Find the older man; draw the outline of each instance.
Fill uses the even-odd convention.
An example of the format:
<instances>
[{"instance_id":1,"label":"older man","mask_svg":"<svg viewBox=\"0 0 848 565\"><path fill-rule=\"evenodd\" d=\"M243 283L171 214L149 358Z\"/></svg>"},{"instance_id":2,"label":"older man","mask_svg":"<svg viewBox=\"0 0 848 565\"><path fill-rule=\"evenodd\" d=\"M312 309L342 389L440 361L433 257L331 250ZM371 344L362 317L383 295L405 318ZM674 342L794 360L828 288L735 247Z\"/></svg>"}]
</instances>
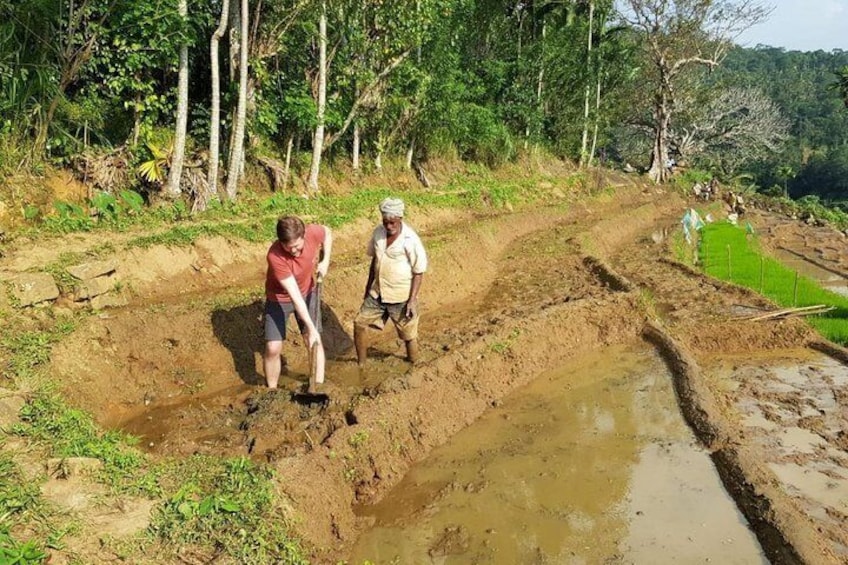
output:
<instances>
[{"instance_id":1,"label":"older man","mask_svg":"<svg viewBox=\"0 0 848 565\"><path fill-rule=\"evenodd\" d=\"M354 340L359 365L363 366L367 358L367 327L383 330L387 320L392 319L398 335L405 343L408 362L415 363L418 358L418 324L419 320L418 297L424 273L427 269L427 255L421 240L414 230L403 221L405 207L402 200L395 198L386 198L379 205L383 223L376 227L368 244L367 253L372 258L362 306L354 322Z\"/></svg>"}]
</instances>

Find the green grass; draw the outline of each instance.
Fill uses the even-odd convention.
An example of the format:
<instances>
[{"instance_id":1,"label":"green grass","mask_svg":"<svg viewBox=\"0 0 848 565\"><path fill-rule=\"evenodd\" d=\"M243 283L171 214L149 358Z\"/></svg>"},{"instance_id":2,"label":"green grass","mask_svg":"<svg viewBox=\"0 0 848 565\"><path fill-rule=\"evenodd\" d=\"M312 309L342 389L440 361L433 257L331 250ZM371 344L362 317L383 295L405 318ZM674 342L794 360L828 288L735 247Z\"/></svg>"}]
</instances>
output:
<instances>
[{"instance_id":1,"label":"green grass","mask_svg":"<svg viewBox=\"0 0 848 565\"><path fill-rule=\"evenodd\" d=\"M20 470L10 454L0 451L0 525L8 521L16 522L28 514L40 513L42 502L40 498L40 491L38 485L25 480Z\"/></svg>"},{"instance_id":2,"label":"green grass","mask_svg":"<svg viewBox=\"0 0 848 565\"><path fill-rule=\"evenodd\" d=\"M21 565L33 565L43 563L47 556L41 547L34 541L30 540L23 542L19 541L12 536L7 529L0 526L0 564Z\"/></svg>"},{"instance_id":3,"label":"green grass","mask_svg":"<svg viewBox=\"0 0 848 565\"><path fill-rule=\"evenodd\" d=\"M103 431L88 412L67 405L45 375L52 346L75 330L74 319L45 320L26 330L21 329L28 324L21 316L10 314L8 321L19 330L4 335L0 342L0 352L5 360L2 377L34 389L20 413L21 421L10 430L49 457L93 457L103 462L103 468L94 478L110 487L115 495L140 495L160 500L153 524L140 542L143 547L159 542L161 551L172 557L187 545L210 547L227 554L237 563L307 563L303 549L288 533L288 523L276 500L271 471L241 458L194 457L183 460L166 460L155 463L135 447L135 438L116 431ZM39 485L24 476L11 456L0 451L0 563L40 563L44 561L44 548L61 548L61 539L75 527L63 513L56 513L41 497ZM141 547L128 547L127 560L131 562ZM29 532L24 539L11 535L9 528Z\"/></svg>"},{"instance_id":4,"label":"green grass","mask_svg":"<svg viewBox=\"0 0 848 565\"><path fill-rule=\"evenodd\" d=\"M156 511L150 531L153 536L169 545L199 545L215 547L239 563L284 563L292 565L307 564L307 560L299 543L289 536L286 517L275 501L271 471L244 458L223 459L205 456L195 456L166 464L158 468L159 482L170 493Z\"/></svg>"},{"instance_id":5,"label":"green grass","mask_svg":"<svg viewBox=\"0 0 848 565\"><path fill-rule=\"evenodd\" d=\"M800 307L824 304L836 307L830 312L805 318L828 339L838 343L848 344L848 298L823 289L815 281L803 276L799 276L781 263L761 252L755 236L748 234L746 230L727 223L708 224L702 231L699 252L703 268L711 276L753 289L784 307Z\"/></svg>"},{"instance_id":6,"label":"green grass","mask_svg":"<svg viewBox=\"0 0 848 565\"><path fill-rule=\"evenodd\" d=\"M22 235L32 238L85 231L108 230L120 232L135 229L146 233L123 244L123 248L145 248L155 245L185 246L204 236L218 236L255 242L272 240L274 236L274 220L281 215L299 215L310 221L338 227L361 217L375 217L378 202L389 195L398 195L398 190L388 186L376 186L340 196L321 195L308 199L296 194L281 192L264 197L245 191L236 203L212 201L208 210L200 214L191 214L182 202L150 208L120 210L112 214L93 219L83 207L70 208L23 231ZM401 195L413 210L446 208L483 209L499 209L549 198L551 191L539 188L541 180L560 186L566 191L572 191L585 184L584 174L576 172L563 179L536 175L525 178L506 180L498 179L489 171L470 170L455 176L437 191L420 189L401 191ZM53 266L56 275L62 278L67 258Z\"/></svg>"},{"instance_id":7,"label":"green grass","mask_svg":"<svg viewBox=\"0 0 848 565\"><path fill-rule=\"evenodd\" d=\"M132 447L136 440L130 436L114 431L101 432L91 415L81 410L68 407L58 395L47 390L43 390L36 393L32 399L24 405L20 412L21 422L13 427L13 432L48 447L48 452L55 457L90 457L100 459L105 464L100 478L108 485L119 488L130 483L145 461L144 455Z\"/></svg>"},{"instance_id":8,"label":"green grass","mask_svg":"<svg viewBox=\"0 0 848 565\"><path fill-rule=\"evenodd\" d=\"M300 544L289 536L286 517L276 503L271 471L244 458L225 458L197 456L181 460L166 460L153 464L144 454L133 447L134 438L114 431L101 431L87 412L68 407L58 396L41 391L21 411L22 422L14 427L13 432L47 448L48 454L58 457L86 456L100 459L105 465L97 477L117 494L141 495L161 499L143 545L158 541L166 553L187 546L213 547L225 553L238 563L281 563L298 564L307 562ZM38 487L24 482L11 461L0 457L0 517L21 513L21 523L24 512L41 504ZM26 547L39 548L35 542L27 542Z\"/></svg>"},{"instance_id":9,"label":"green grass","mask_svg":"<svg viewBox=\"0 0 848 565\"><path fill-rule=\"evenodd\" d=\"M65 531L53 526L48 516L49 511L41 497L40 488L36 482L26 479L10 453L0 452L0 564L10 563L31 564L42 563L46 557L44 547L56 547ZM37 532L33 539L19 540L9 530L20 524L29 524L29 529Z\"/></svg>"},{"instance_id":10,"label":"green grass","mask_svg":"<svg viewBox=\"0 0 848 565\"><path fill-rule=\"evenodd\" d=\"M75 330L75 323L73 319L59 318L47 329L9 331L0 341L0 347L8 360L5 367L0 368L0 377L14 381L33 377L35 372L49 360L52 346ZM8 321L11 328L15 323L15 319Z\"/></svg>"}]
</instances>

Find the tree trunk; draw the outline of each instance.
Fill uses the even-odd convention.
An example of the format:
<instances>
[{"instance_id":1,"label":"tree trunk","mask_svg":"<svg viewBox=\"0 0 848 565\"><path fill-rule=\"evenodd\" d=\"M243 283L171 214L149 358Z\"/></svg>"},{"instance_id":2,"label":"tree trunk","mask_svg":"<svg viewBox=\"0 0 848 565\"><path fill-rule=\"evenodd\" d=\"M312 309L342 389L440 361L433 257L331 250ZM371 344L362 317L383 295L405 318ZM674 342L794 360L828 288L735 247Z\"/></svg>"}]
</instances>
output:
<instances>
[{"instance_id":1,"label":"tree trunk","mask_svg":"<svg viewBox=\"0 0 848 565\"><path fill-rule=\"evenodd\" d=\"M415 148L415 140L416 139L412 138L409 143L406 154L405 166L407 170L412 170L413 161Z\"/></svg>"},{"instance_id":2,"label":"tree trunk","mask_svg":"<svg viewBox=\"0 0 848 565\"><path fill-rule=\"evenodd\" d=\"M236 71L239 67L238 63L239 51L239 35L241 27L241 14L239 0L235 0L229 3L229 9L230 31L228 39L229 43L229 80L231 84L236 81Z\"/></svg>"},{"instance_id":3,"label":"tree trunk","mask_svg":"<svg viewBox=\"0 0 848 565\"><path fill-rule=\"evenodd\" d=\"M211 114L209 152L208 189L207 202L218 194L218 175L220 148L220 77L219 44L228 27L229 5L229 0L222 0L221 14L218 27L212 36L210 42L212 95L211 106Z\"/></svg>"},{"instance_id":4,"label":"tree trunk","mask_svg":"<svg viewBox=\"0 0 848 565\"><path fill-rule=\"evenodd\" d=\"M283 189L287 188L289 183L290 174L291 168L291 160L294 142L294 134L290 134L288 140L287 145L285 162L283 178Z\"/></svg>"},{"instance_id":5,"label":"tree trunk","mask_svg":"<svg viewBox=\"0 0 848 565\"><path fill-rule=\"evenodd\" d=\"M141 114L140 110L141 104L141 95L136 92L135 102L133 109L133 128L131 142L131 146L135 147L138 143L140 135L141 123Z\"/></svg>"},{"instance_id":6,"label":"tree trunk","mask_svg":"<svg viewBox=\"0 0 848 565\"><path fill-rule=\"evenodd\" d=\"M591 88L589 78L591 75L591 61L593 37L594 7L594 2L589 1L589 19L587 43L586 68L586 76L587 76L584 95L584 121L581 142L581 147L580 166L584 166L588 164L589 156L587 151L590 110L590 94Z\"/></svg>"},{"instance_id":7,"label":"tree trunk","mask_svg":"<svg viewBox=\"0 0 848 565\"><path fill-rule=\"evenodd\" d=\"M237 72L239 68L239 53L240 49L239 38L241 23L240 0L231 0L229 4L229 30L228 39L229 47L228 51L229 63L229 84L234 84L237 80ZM228 170L231 168L229 164L233 159L233 152L235 145L235 127L237 120L237 105L230 108L228 139L226 151L227 157Z\"/></svg>"},{"instance_id":8,"label":"tree trunk","mask_svg":"<svg viewBox=\"0 0 848 565\"><path fill-rule=\"evenodd\" d=\"M307 185L308 192L315 195L319 192L318 180L324 140L327 75L326 61L327 31L326 1L322 1L319 23L319 75L316 126L313 139L313 153Z\"/></svg>"},{"instance_id":9,"label":"tree trunk","mask_svg":"<svg viewBox=\"0 0 848 565\"><path fill-rule=\"evenodd\" d=\"M544 50L546 34L546 23L543 16L542 22L541 33L542 40L541 49L542 53L540 59L540 66L537 81L536 100L540 119L544 120L544 107L542 99L544 80L544 74L545 70L544 63L545 62L544 55ZM534 143L534 154L538 147L538 141Z\"/></svg>"},{"instance_id":10,"label":"tree trunk","mask_svg":"<svg viewBox=\"0 0 848 565\"><path fill-rule=\"evenodd\" d=\"M248 72L248 51L249 11L248 0L241 0L239 55L239 89L236 122L234 126L234 145L231 152L232 158L229 164L226 189L228 198L232 201L236 199L239 178L244 156L244 139L246 115Z\"/></svg>"},{"instance_id":11,"label":"tree trunk","mask_svg":"<svg viewBox=\"0 0 848 565\"><path fill-rule=\"evenodd\" d=\"M185 152L188 111L188 83L189 79L188 58L188 46L185 42L180 48L179 63L178 96L177 117L172 160L165 192L166 196L172 198L178 197L181 192L180 186ZM178 10L181 18L186 22L188 14L187 0L179 0Z\"/></svg>"},{"instance_id":12,"label":"tree trunk","mask_svg":"<svg viewBox=\"0 0 848 565\"><path fill-rule=\"evenodd\" d=\"M588 166L591 166L595 156L599 129L600 106L601 102L601 75L599 67L596 85L595 114L593 128L592 142L589 154Z\"/></svg>"},{"instance_id":13,"label":"tree trunk","mask_svg":"<svg viewBox=\"0 0 848 565\"><path fill-rule=\"evenodd\" d=\"M352 160L352 166L353 170L358 172L360 168L360 145L361 141L360 136L360 129L358 123L355 122L353 132Z\"/></svg>"},{"instance_id":14,"label":"tree trunk","mask_svg":"<svg viewBox=\"0 0 848 565\"><path fill-rule=\"evenodd\" d=\"M656 125L654 133L654 142L652 151L651 164L649 171L649 175L651 179L658 183L665 182L670 176L670 172L668 166L669 161L668 138L671 113L669 99L665 92L657 93L656 107L654 111L655 115L654 121Z\"/></svg>"}]
</instances>

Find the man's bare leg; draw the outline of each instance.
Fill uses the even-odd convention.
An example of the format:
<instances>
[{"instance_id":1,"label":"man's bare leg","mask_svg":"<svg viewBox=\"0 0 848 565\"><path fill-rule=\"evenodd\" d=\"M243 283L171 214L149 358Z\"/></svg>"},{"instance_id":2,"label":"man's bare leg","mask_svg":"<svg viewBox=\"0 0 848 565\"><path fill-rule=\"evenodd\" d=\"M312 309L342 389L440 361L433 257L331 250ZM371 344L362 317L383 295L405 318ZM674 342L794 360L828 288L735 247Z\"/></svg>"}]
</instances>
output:
<instances>
[{"instance_id":1,"label":"man's bare leg","mask_svg":"<svg viewBox=\"0 0 848 565\"><path fill-rule=\"evenodd\" d=\"M274 341L267 341L263 357L263 366L267 384L269 389L275 389L277 388L282 366L281 362L282 340L276 340Z\"/></svg>"},{"instance_id":2,"label":"man's bare leg","mask_svg":"<svg viewBox=\"0 0 848 565\"><path fill-rule=\"evenodd\" d=\"M354 325L354 343L357 355L357 360L360 367L364 366L367 359L367 349L368 345L367 340L367 328L358 325Z\"/></svg>"},{"instance_id":3,"label":"man's bare leg","mask_svg":"<svg viewBox=\"0 0 848 565\"><path fill-rule=\"evenodd\" d=\"M415 364L418 360L418 342L416 338L412 340L406 340L405 342L407 354L407 359L410 363Z\"/></svg>"}]
</instances>

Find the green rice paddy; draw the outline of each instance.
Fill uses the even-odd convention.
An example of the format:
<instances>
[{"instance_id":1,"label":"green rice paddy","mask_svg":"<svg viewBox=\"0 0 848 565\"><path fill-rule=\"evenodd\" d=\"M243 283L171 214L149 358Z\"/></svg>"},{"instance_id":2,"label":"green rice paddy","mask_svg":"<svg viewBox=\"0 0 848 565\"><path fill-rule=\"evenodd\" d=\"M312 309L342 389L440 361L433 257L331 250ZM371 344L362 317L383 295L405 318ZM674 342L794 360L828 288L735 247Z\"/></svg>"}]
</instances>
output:
<instances>
[{"instance_id":1,"label":"green rice paddy","mask_svg":"<svg viewBox=\"0 0 848 565\"><path fill-rule=\"evenodd\" d=\"M807 321L829 340L848 346L848 298L822 288L816 281L798 274L775 259L762 252L756 237L750 229L745 229L723 222L707 225L702 229L699 247L699 255L702 268L713 277L747 287L767 297L782 307L803 307L823 304L833 306L834 310L823 314L807 316Z\"/></svg>"}]
</instances>

